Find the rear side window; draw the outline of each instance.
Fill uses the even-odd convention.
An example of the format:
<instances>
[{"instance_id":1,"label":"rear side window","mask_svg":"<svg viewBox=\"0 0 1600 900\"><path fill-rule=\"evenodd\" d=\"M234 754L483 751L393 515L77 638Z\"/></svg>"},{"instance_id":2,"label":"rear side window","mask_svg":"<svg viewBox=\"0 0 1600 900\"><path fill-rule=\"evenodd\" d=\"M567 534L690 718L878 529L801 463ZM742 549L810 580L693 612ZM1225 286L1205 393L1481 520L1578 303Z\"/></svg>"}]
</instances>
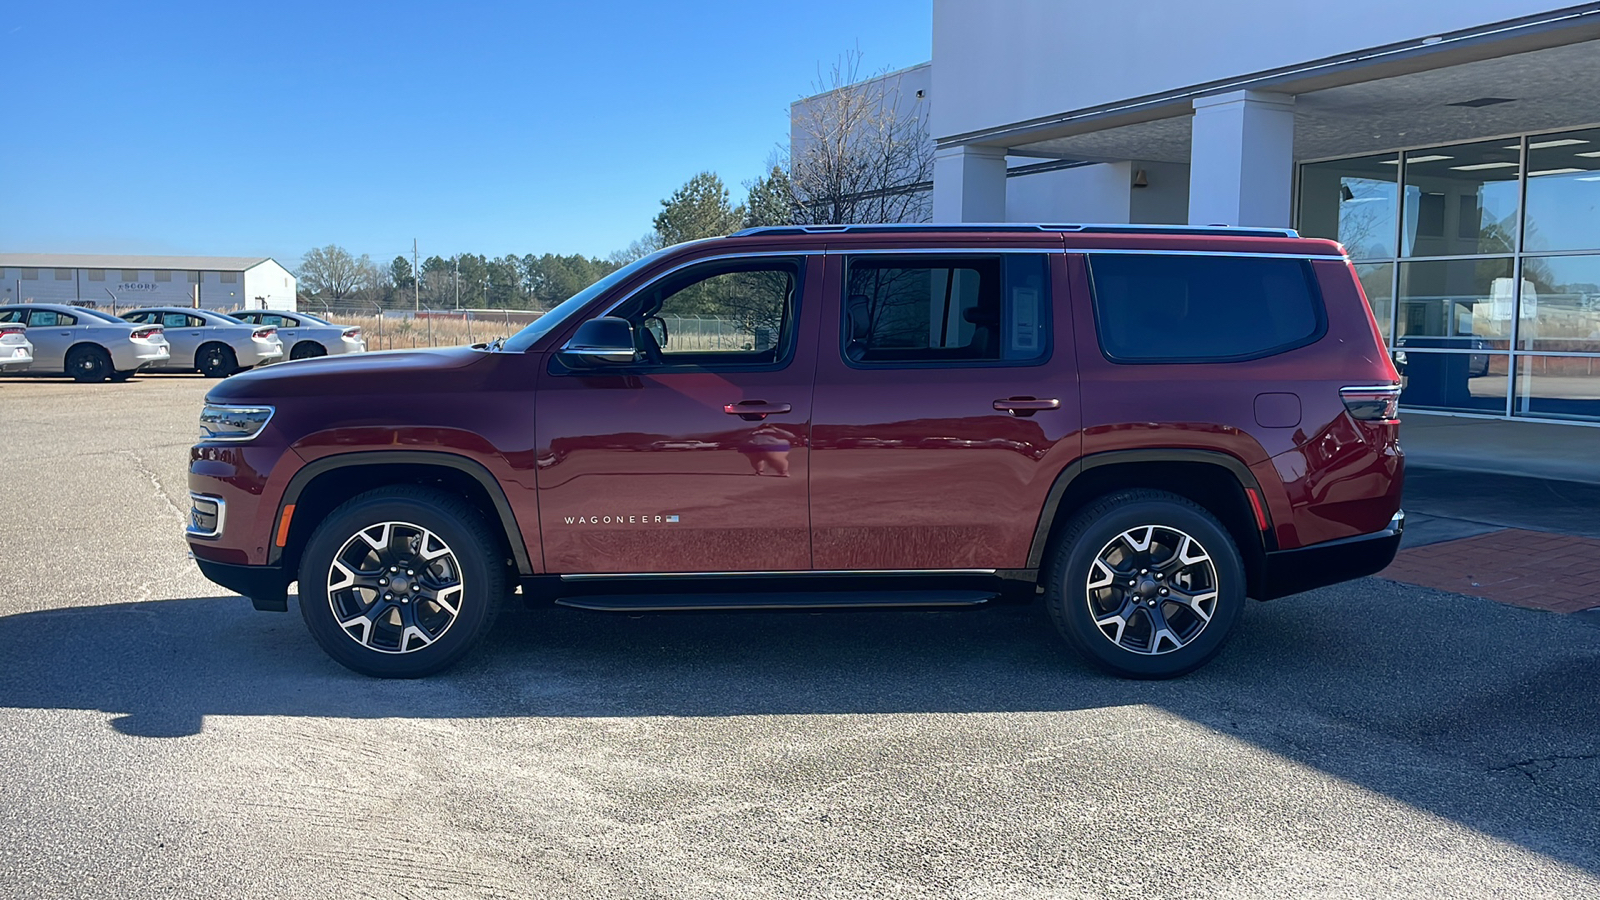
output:
<instances>
[{"instance_id":1,"label":"rear side window","mask_svg":"<svg viewBox=\"0 0 1600 900\"><path fill-rule=\"evenodd\" d=\"M1302 259L1234 256L1134 254L1089 254L1097 326L1102 350L1111 360L1133 362L1202 362L1253 359L1286 351L1318 340L1326 330L1324 309L1308 263Z\"/></svg>"},{"instance_id":2,"label":"rear side window","mask_svg":"<svg viewBox=\"0 0 1600 900\"><path fill-rule=\"evenodd\" d=\"M26 324L30 327L53 327L74 325L78 322L75 316L50 310L31 310Z\"/></svg>"},{"instance_id":3,"label":"rear side window","mask_svg":"<svg viewBox=\"0 0 1600 900\"><path fill-rule=\"evenodd\" d=\"M914 256L910 257L864 256L849 260L843 327L846 359L856 365L986 365L1031 364L1042 361L1048 350L1049 308L1046 255L1029 253L971 257Z\"/></svg>"}]
</instances>

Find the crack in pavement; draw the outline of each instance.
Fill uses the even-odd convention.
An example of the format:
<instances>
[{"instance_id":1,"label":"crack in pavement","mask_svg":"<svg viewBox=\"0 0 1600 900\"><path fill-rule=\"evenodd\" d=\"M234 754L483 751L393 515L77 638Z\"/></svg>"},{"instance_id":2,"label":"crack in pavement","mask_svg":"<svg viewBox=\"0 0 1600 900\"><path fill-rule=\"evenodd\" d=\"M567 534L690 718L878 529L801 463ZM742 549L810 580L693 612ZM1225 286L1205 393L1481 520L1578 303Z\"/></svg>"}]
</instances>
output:
<instances>
[{"instance_id":1,"label":"crack in pavement","mask_svg":"<svg viewBox=\"0 0 1600 900\"><path fill-rule=\"evenodd\" d=\"M136 471L148 478L156 489L156 492L179 521L186 519L187 514L169 494L159 475L140 453L130 450L119 450L117 455L124 455L131 459L134 463Z\"/></svg>"}]
</instances>

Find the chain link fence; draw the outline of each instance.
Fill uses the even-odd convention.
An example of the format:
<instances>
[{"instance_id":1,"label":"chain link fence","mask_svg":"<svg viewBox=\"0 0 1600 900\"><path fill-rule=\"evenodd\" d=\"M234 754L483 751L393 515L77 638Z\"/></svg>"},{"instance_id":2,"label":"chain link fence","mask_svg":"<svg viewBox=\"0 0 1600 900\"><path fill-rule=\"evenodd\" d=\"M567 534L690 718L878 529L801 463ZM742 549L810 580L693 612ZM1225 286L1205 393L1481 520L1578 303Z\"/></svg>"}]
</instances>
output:
<instances>
[{"instance_id":1,"label":"chain link fence","mask_svg":"<svg viewBox=\"0 0 1600 900\"><path fill-rule=\"evenodd\" d=\"M514 334L541 316L541 311L497 309L456 310L437 310L425 308L419 311L331 306L302 302L300 309L339 325L361 327L369 349L376 350L457 346L484 343ZM666 348L676 351L742 350L767 347L775 339L762 328L750 329L729 318L668 316L661 320L666 327Z\"/></svg>"}]
</instances>

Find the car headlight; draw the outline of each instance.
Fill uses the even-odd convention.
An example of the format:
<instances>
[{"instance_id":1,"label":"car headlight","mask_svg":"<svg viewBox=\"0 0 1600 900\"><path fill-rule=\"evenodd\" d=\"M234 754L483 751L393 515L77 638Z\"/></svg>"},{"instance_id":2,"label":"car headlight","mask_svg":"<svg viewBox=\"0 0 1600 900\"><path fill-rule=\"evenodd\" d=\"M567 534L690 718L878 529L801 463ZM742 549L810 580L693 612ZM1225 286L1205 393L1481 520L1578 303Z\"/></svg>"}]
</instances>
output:
<instances>
[{"instance_id":1,"label":"car headlight","mask_svg":"<svg viewBox=\"0 0 1600 900\"><path fill-rule=\"evenodd\" d=\"M264 428L274 413L274 408L269 406L237 406L206 404L200 413L200 439L218 441L244 441L252 439Z\"/></svg>"}]
</instances>

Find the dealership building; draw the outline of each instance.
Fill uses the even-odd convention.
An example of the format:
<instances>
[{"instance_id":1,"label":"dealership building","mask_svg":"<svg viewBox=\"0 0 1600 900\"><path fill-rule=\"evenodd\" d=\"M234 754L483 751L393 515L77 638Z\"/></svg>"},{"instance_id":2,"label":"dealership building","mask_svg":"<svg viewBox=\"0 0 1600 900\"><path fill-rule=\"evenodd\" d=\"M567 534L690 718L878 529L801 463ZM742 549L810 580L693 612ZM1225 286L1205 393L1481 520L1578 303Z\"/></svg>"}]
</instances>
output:
<instances>
[{"instance_id":1,"label":"dealership building","mask_svg":"<svg viewBox=\"0 0 1600 900\"><path fill-rule=\"evenodd\" d=\"M296 277L271 258L90 255L31 253L0 253L0 303L39 302L123 309L141 306L183 306L220 310L273 308L295 310Z\"/></svg>"},{"instance_id":2,"label":"dealership building","mask_svg":"<svg viewBox=\"0 0 1600 900\"><path fill-rule=\"evenodd\" d=\"M941 222L1021 221L1292 226L1306 235L1340 239L1356 264L1376 317L1407 370L1403 404L1412 411L1600 425L1600 2L1569 6L1511 0L1403 3L1351 0L1335 4L1232 0L1226 3L1158 2L1130 6L1034 0L934 0L932 62L893 74L903 101L922 103L934 146L932 217Z\"/></svg>"}]
</instances>

